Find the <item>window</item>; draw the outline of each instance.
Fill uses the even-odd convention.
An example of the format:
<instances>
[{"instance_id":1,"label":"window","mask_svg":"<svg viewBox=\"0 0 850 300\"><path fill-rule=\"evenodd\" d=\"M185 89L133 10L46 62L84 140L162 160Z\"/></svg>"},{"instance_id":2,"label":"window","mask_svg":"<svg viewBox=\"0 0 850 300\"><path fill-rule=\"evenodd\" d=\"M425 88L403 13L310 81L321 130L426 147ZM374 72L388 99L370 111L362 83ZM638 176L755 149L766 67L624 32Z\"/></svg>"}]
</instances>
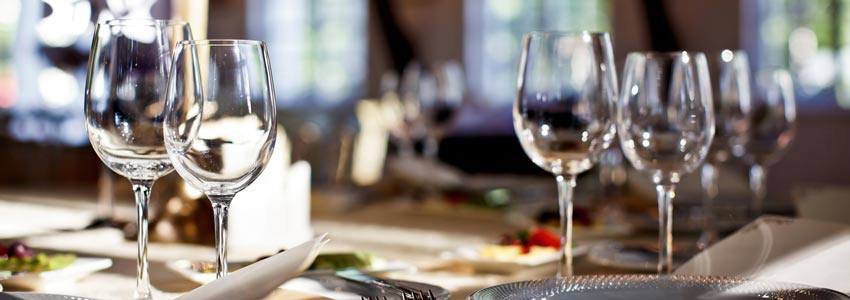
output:
<instances>
[{"instance_id":1,"label":"window","mask_svg":"<svg viewBox=\"0 0 850 300\"><path fill-rule=\"evenodd\" d=\"M512 102L516 87L516 78L523 34L533 30L551 30L574 31L584 30L597 31L608 31L610 27L609 16L609 0L466 0L466 11L465 61L469 83L469 94L487 106L506 106Z\"/></svg>"},{"instance_id":2,"label":"window","mask_svg":"<svg viewBox=\"0 0 850 300\"><path fill-rule=\"evenodd\" d=\"M850 30L845 30L850 23L850 0L759 0L755 10L758 21L755 37L757 41L755 49L750 51L755 53L755 70L773 67L788 68L794 76L799 106L832 105L836 103L842 107L850 108L850 50L845 46L850 38Z\"/></svg>"},{"instance_id":3,"label":"window","mask_svg":"<svg viewBox=\"0 0 850 300\"><path fill-rule=\"evenodd\" d=\"M102 2L86 0L2 0L0 4L0 111L8 112L8 132L15 140L53 143L76 146L86 145L88 140L83 118L83 99L88 57L95 23L119 17L136 18L167 17L168 1L147 0L134 2L110 1Z\"/></svg>"},{"instance_id":4,"label":"window","mask_svg":"<svg viewBox=\"0 0 850 300\"><path fill-rule=\"evenodd\" d=\"M253 0L248 2L248 29L251 37L268 41L278 103L282 106L308 107L312 106L325 107L333 106L359 97L363 91L367 72L367 0Z\"/></svg>"}]
</instances>

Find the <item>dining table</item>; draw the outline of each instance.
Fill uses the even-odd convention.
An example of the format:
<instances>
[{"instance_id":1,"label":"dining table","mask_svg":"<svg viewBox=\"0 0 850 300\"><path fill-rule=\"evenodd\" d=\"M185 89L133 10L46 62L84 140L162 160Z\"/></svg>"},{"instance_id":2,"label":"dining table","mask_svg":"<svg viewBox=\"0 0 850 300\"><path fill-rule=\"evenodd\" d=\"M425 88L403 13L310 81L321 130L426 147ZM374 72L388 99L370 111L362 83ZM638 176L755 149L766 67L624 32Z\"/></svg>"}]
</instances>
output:
<instances>
[{"instance_id":1,"label":"dining table","mask_svg":"<svg viewBox=\"0 0 850 300\"><path fill-rule=\"evenodd\" d=\"M379 274L385 278L412 281L435 285L447 289L451 294L450 299L465 299L479 289L503 283L555 276L555 263L503 273L482 272L466 262L454 258L446 254L461 247L492 242L504 233L515 231L516 227L503 220L504 216L497 214L460 217L456 215L439 215L412 208L410 201L375 201L344 210L314 209L311 214L311 228L316 233L328 233L330 240L321 251L326 252L360 251L411 264L415 268ZM40 251L73 253L79 256L103 257L112 259L112 266L75 281L39 286L36 292L63 294L102 299L122 299L131 295L134 287L136 267L136 241L125 239L122 230L110 227L83 229L96 215L97 207L94 192L69 189L38 190L34 189L0 190L0 211L10 216L4 219L0 235L0 241L20 240ZM200 285L166 267L169 261L191 258L213 260L215 252L212 246L183 243L168 243L153 241L149 249L151 281L155 291L154 298L169 299L176 298ZM576 274L617 274L641 272L606 267L591 263L583 256L577 256L574 267ZM267 299L325 299L321 295L281 288L269 295ZM651 232L628 235L625 240L654 242L656 238ZM116 215L132 215L132 205L128 203L115 203ZM578 239L579 244L594 243L592 239ZM313 198L322 198L321 192L313 191Z\"/></svg>"}]
</instances>

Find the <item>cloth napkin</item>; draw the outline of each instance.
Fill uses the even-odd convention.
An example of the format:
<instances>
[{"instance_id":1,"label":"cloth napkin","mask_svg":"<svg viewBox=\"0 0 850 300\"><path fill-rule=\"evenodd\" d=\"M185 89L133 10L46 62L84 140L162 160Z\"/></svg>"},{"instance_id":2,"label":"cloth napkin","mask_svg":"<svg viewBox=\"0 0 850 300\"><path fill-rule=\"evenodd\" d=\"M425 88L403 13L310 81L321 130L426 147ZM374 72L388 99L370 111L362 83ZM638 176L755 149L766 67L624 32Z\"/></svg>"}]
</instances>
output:
<instances>
[{"instance_id":1,"label":"cloth napkin","mask_svg":"<svg viewBox=\"0 0 850 300\"><path fill-rule=\"evenodd\" d=\"M262 299L288 280L296 276L308 267L314 261L320 250L328 241L326 233L317 238L245 267L216 280L197 288L177 299L186 300L229 299Z\"/></svg>"},{"instance_id":2,"label":"cloth napkin","mask_svg":"<svg viewBox=\"0 0 850 300\"><path fill-rule=\"evenodd\" d=\"M696 256L676 270L676 274L697 275L739 276L770 281L796 283L828 288L850 294L850 259L847 258L850 253L850 226L834 223L810 220L771 216L760 218Z\"/></svg>"}]
</instances>

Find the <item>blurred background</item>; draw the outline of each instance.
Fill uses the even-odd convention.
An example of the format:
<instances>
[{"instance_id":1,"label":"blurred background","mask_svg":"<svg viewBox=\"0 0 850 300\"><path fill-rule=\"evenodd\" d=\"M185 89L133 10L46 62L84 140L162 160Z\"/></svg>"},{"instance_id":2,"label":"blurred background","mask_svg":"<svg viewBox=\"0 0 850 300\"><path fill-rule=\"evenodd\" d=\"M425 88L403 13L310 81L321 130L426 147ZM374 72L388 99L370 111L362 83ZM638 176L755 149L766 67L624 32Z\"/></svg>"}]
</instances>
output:
<instances>
[{"instance_id":1,"label":"blurred background","mask_svg":"<svg viewBox=\"0 0 850 300\"><path fill-rule=\"evenodd\" d=\"M313 189L355 189L378 185L386 167L381 161L403 152L405 135L417 152L429 147L424 134L393 134L392 121L376 125L367 121L381 114L363 103L385 103L389 93L400 93L406 68L414 61L429 71L448 64L458 71L452 79L461 83L450 92L462 98L462 104L451 110L451 121L441 132L436 157L448 167L467 175L506 174L548 177L523 152L513 132L510 109L514 97L522 34L531 30L587 30L611 32L618 70L628 52L648 50L666 51L681 49L716 53L725 48L747 50L754 71L770 67L786 67L793 73L798 109L798 132L785 157L771 168L768 185L768 211L784 212L798 189L850 184L850 139L845 137L850 127L850 17L849 0L679 0L675 1L575 0L214 0L197 7L207 7L208 38L244 38L265 40L269 45L281 123L291 144L292 160L308 160L312 166ZM103 177L120 179L106 171L88 144L82 110L88 54L95 22L113 18L168 18L174 15L172 0L0 0L0 189L11 190L60 191L94 196ZM747 168L732 161L721 183L721 196L725 180L745 187ZM377 174L354 176L351 165L364 160L381 162L370 164ZM362 150L353 149L352 142L367 137L372 142ZM542 185L554 194L554 186ZM596 177L593 171L583 177Z\"/></svg>"}]
</instances>

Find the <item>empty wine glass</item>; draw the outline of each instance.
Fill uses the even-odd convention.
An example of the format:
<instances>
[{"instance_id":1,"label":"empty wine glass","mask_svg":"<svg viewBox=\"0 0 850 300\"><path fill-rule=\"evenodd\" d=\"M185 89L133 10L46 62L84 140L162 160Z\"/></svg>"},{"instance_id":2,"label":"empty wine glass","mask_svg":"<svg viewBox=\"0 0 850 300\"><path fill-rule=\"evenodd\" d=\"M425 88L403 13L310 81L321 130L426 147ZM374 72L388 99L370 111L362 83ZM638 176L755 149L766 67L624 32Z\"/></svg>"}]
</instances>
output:
<instances>
[{"instance_id":1,"label":"empty wine glass","mask_svg":"<svg viewBox=\"0 0 850 300\"><path fill-rule=\"evenodd\" d=\"M148 234L148 206L151 191L154 181L172 171L172 165L168 157L163 140L163 110L167 86L167 74L172 62L172 52L178 41L191 40L189 24L183 22L160 20L111 20L96 25L90 53L84 105L88 135L93 148L105 165L131 181L136 201L137 213L138 247L136 289L133 298L142 299L152 298L148 273L147 250Z\"/></svg>"},{"instance_id":2,"label":"empty wine glass","mask_svg":"<svg viewBox=\"0 0 850 300\"><path fill-rule=\"evenodd\" d=\"M617 114L617 127L623 152L635 168L650 175L658 193L659 219L659 250L658 273L670 273L672 266L672 202L675 195L675 186L682 176L698 168L707 155L715 131L710 80L705 56L701 53L682 52L664 53L630 53L627 57Z\"/></svg>"},{"instance_id":3,"label":"empty wine glass","mask_svg":"<svg viewBox=\"0 0 850 300\"><path fill-rule=\"evenodd\" d=\"M725 49L710 59L713 69L712 74L714 78L713 83L715 94L713 105L716 125L714 138L705 162L701 169L701 183L703 190L703 207L705 221L703 225L703 231L697 243L698 248L704 249L717 239L716 229L714 225L714 209L713 202L718 193L718 186L719 170L717 166L727 161L730 156L730 150L729 139L745 125L746 119L750 111L750 78L749 64L746 53L740 50L734 51Z\"/></svg>"},{"instance_id":4,"label":"empty wine glass","mask_svg":"<svg viewBox=\"0 0 850 300\"><path fill-rule=\"evenodd\" d=\"M264 42L245 40L200 40L181 42L175 54L174 63L170 75L165 118L165 138L168 154L180 176L195 188L205 193L213 204L217 257L217 279L227 274L226 246L228 209L234 196L253 182L260 174L269 160L275 143L276 129L276 113L274 89L266 46Z\"/></svg>"},{"instance_id":5,"label":"empty wine glass","mask_svg":"<svg viewBox=\"0 0 850 300\"><path fill-rule=\"evenodd\" d=\"M561 219L561 256L557 276L572 276L572 201L576 175L590 169L614 138L614 110L617 92L615 72L610 38L607 33L594 33L532 32L525 35L518 77L518 90L513 109L514 129L525 152L535 164L556 176L558 187L558 200Z\"/></svg>"},{"instance_id":6,"label":"empty wine glass","mask_svg":"<svg viewBox=\"0 0 850 300\"><path fill-rule=\"evenodd\" d=\"M422 114L422 107L421 103L424 97L428 102L431 97L435 97L436 91L436 84L431 74L416 61L412 61L405 68L402 74L399 90L400 101L397 107L401 117L400 128L394 132L399 138L399 143L400 153L404 156L411 157L415 154L414 141L421 138L425 133Z\"/></svg>"},{"instance_id":7,"label":"empty wine glass","mask_svg":"<svg viewBox=\"0 0 850 300\"><path fill-rule=\"evenodd\" d=\"M421 103L426 131L426 137L423 152L424 156L431 159L436 159L439 149L439 144L446 133L453 126L458 114L462 107L464 102L465 80L463 69L460 64L455 61L449 61L438 66L435 71L436 97L422 97Z\"/></svg>"},{"instance_id":8,"label":"empty wine glass","mask_svg":"<svg viewBox=\"0 0 850 300\"><path fill-rule=\"evenodd\" d=\"M792 80L790 75L786 70L778 69L761 71L756 78L756 88L750 104L750 111L747 117L736 129L734 137L730 139L733 155L740 158L750 166L749 176L753 199L750 208L751 215L756 216L761 213L766 192L766 185L767 167L779 159L793 139L796 131L796 114L795 99Z\"/></svg>"}]
</instances>

